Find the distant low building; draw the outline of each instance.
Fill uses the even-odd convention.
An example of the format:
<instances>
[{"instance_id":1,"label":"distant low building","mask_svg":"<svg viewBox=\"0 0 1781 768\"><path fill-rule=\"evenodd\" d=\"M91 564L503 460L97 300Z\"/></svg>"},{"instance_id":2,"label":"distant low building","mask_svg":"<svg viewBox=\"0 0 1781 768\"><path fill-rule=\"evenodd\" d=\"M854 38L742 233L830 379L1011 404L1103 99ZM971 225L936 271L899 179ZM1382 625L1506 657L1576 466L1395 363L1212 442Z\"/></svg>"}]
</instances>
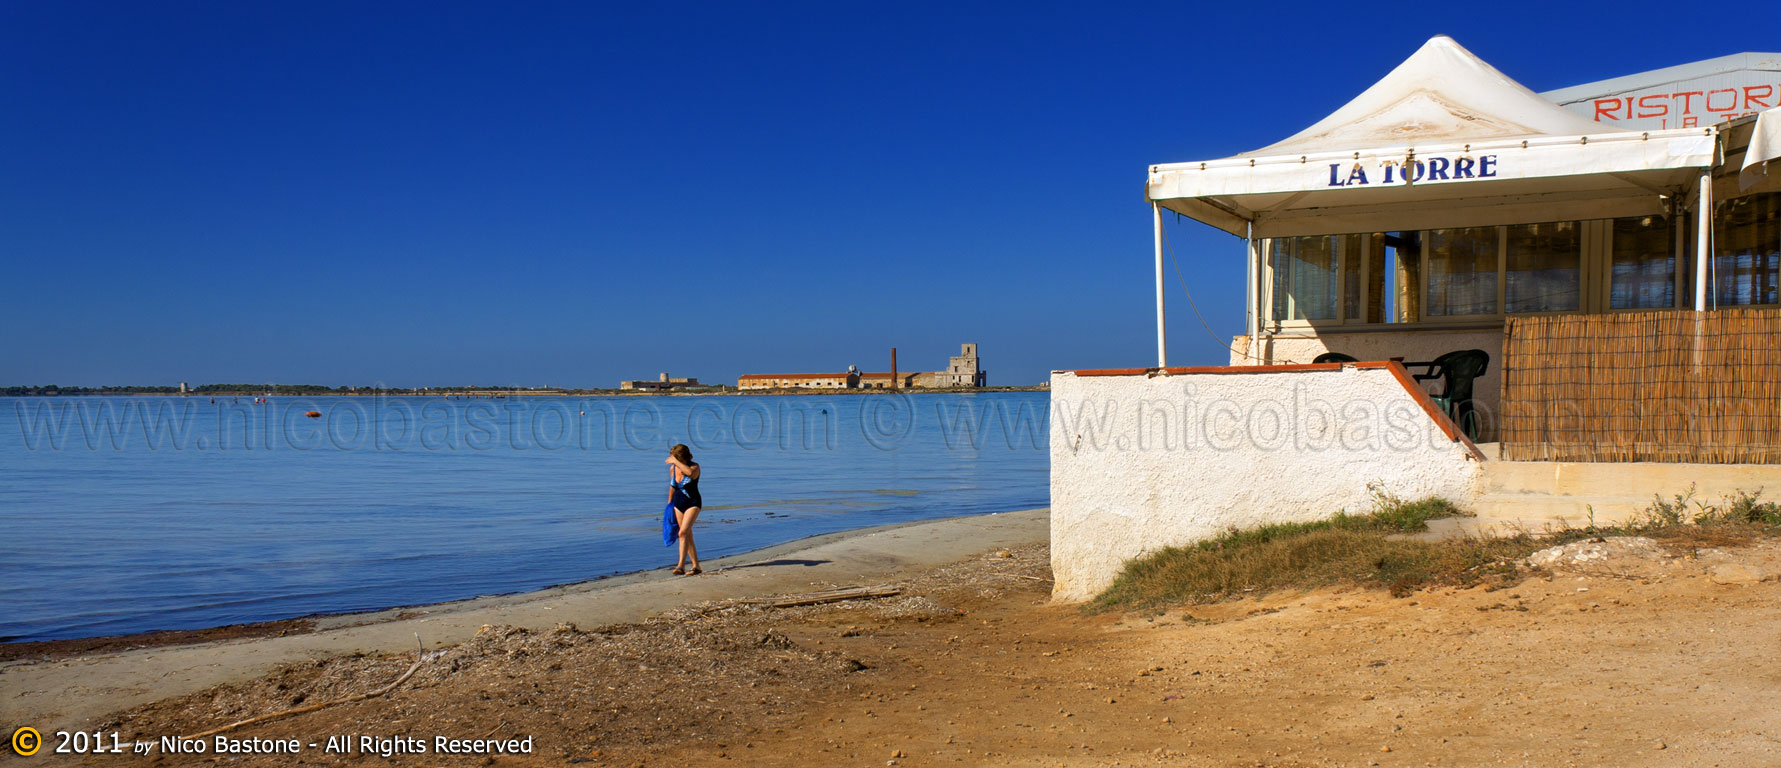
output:
<instances>
[{"instance_id":1,"label":"distant low building","mask_svg":"<svg viewBox=\"0 0 1781 768\"><path fill-rule=\"evenodd\" d=\"M856 371L836 373L766 374L751 374L740 376L738 383L738 389L767 389L790 388L833 389L856 389L860 374Z\"/></svg>"},{"instance_id":2,"label":"distant low building","mask_svg":"<svg viewBox=\"0 0 1781 768\"><path fill-rule=\"evenodd\" d=\"M668 391L683 388L700 386L697 378L671 378L667 372L660 373L657 380L643 380L621 381L620 390L641 391Z\"/></svg>"},{"instance_id":3,"label":"distant low building","mask_svg":"<svg viewBox=\"0 0 1781 768\"><path fill-rule=\"evenodd\" d=\"M741 376L738 381L738 389L884 389L981 387L987 385L987 372L982 369L976 343L963 343L961 347L961 354L950 358L947 370L931 372L863 372L853 365L846 372L830 373L753 374ZM894 368L895 354L893 349L892 363Z\"/></svg>"},{"instance_id":4,"label":"distant low building","mask_svg":"<svg viewBox=\"0 0 1781 768\"><path fill-rule=\"evenodd\" d=\"M886 371L875 373L863 373L859 374L858 388L871 389L912 388L917 386L917 379L925 374L914 372L891 373Z\"/></svg>"}]
</instances>

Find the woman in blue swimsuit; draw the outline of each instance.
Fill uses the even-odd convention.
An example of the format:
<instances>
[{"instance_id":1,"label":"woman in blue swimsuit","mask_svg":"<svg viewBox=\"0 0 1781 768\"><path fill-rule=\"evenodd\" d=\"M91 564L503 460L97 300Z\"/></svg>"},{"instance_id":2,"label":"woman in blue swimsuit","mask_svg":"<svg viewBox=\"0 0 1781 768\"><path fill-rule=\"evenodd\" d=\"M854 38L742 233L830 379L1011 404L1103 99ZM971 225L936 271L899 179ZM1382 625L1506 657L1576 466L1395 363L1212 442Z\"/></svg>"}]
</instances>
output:
<instances>
[{"instance_id":1,"label":"woman in blue swimsuit","mask_svg":"<svg viewBox=\"0 0 1781 768\"><path fill-rule=\"evenodd\" d=\"M670 503L674 506L676 522L678 527L679 561L672 572L678 575L698 574L702 572L699 566L696 548L691 530L702 505L702 497L699 490L700 465L694 462L689 448L683 444L673 445L665 462L671 467ZM685 567L690 557L691 569Z\"/></svg>"}]
</instances>

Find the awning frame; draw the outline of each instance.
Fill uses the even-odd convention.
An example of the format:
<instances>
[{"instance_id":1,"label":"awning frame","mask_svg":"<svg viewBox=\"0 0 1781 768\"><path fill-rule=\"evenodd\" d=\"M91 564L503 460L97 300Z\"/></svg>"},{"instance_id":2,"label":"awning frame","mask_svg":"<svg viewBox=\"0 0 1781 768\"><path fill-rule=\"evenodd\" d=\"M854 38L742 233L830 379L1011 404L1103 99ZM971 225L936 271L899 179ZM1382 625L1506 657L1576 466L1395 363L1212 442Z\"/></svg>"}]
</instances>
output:
<instances>
[{"instance_id":1,"label":"awning frame","mask_svg":"<svg viewBox=\"0 0 1781 768\"><path fill-rule=\"evenodd\" d=\"M1714 167L1720 159L1718 131L1713 127L1612 133L1595 136L1545 137L1262 157L1151 165L1147 187L1147 200L1238 236L1272 237L1399 229L1525 223L1544 220L1648 215L1662 208L1662 199L1693 188L1697 169ZM1462 162L1474 169L1489 160L1490 177L1432 179L1433 170L1405 184L1396 172L1404 168L1446 168ZM1362 184L1338 183L1358 178Z\"/></svg>"}]
</instances>

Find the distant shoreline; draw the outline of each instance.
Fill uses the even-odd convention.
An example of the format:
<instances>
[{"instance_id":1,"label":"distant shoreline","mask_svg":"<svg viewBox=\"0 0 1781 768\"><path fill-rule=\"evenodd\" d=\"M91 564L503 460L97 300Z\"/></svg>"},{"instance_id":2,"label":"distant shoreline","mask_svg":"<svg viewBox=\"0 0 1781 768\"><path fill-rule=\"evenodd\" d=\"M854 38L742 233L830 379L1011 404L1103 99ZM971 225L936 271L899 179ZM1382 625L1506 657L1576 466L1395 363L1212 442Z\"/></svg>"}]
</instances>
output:
<instances>
[{"instance_id":1,"label":"distant shoreline","mask_svg":"<svg viewBox=\"0 0 1781 768\"><path fill-rule=\"evenodd\" d=\"M36 398L125 397L239 398L246 397L310 398L319 397L459 397L483 399L499 399L512 397L651 396L816 395L955 394L997 392L1049 392L1048 384L1019 386L878 389L874 388L843 389L781 388L739 390L734 388L716 390L702 387L697 391L656 391L605 389L537 390L423 390L338 391L328 390L289 392L236 390L196 392L107 390L87 391L12 392L0 391L0 397Z\"/></svg>"}]
</instances>

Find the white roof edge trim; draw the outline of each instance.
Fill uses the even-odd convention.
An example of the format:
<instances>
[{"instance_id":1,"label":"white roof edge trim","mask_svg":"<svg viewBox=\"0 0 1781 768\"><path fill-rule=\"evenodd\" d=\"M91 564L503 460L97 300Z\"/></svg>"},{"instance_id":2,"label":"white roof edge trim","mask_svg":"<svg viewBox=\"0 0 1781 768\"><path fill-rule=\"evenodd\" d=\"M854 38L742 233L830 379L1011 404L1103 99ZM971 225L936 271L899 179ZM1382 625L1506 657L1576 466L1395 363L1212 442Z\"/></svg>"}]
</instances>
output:
<instances>
[{"instance_id":1,"label":"white roof edge trim","mask_svg":"<svg viewBox=\"0 0 1781 768\"><path fill-rule=\"evenodd\" d=\"M1713 126L1644 131L1624 131L1590 135L1562 136L1542 136L1436 145L1375 148L1305 154L1221 158L1216 160L1153 164L1150 168L1152 173L1280 164L1293 164L1332 160L1350 160L1358 156L1382 156L1397 153L1408 155L1485 151L1489 150L1560 146L1573 143L1583 145L1616 142L1662 140L1716 135L1719 131Z\"/></svg>"},{"instance_id":2,"label":"white roof edge trim","mask_svg":"<svg viewBox=\"0 0 1781 768\"><path fill-rule=\"evenodd\" d=\"M1742 52L1699 61L1666 67L1543 91L1539 95L1560 104L1573 103L1591 98L1614 95L1680 81L1745 70L1766 71L1781 71L1781 52Z\"/></svg>"},{"instance_id":3,"label":"white roof edge trim","mask_svg":"<svg viewBox=\"0 0 1781 768\"><path fill-rule=\"evenodd\" d=\"M1205 198L1230 202L1238 216L1254 221L1258 213L1339 206L1359 191L1397 188L1422 190L1414 196L1459 197L1449 205L1477 205L1513 190L1498 183L1516 180L1524 192L1573 186L1580 177L1615 179L1614 187L1625 185L1628 175L1638 175L1667 189L1685 186L1676 174L1707 170L1722 162L1717 134L1691 130L1679 135L1643 141L1597 141L1586 144L1571 143L1514 145L1472 152L1360 153L1357 160L1344 155L1314 163L1293 158L1286 162L1192 167L1151 171L1146 188L1147 199L1154 201ZM1411 179L1397 171L1414 166ZM1630 183L1661 195L1647 184Z\"/></svg>"}]
</instances>

